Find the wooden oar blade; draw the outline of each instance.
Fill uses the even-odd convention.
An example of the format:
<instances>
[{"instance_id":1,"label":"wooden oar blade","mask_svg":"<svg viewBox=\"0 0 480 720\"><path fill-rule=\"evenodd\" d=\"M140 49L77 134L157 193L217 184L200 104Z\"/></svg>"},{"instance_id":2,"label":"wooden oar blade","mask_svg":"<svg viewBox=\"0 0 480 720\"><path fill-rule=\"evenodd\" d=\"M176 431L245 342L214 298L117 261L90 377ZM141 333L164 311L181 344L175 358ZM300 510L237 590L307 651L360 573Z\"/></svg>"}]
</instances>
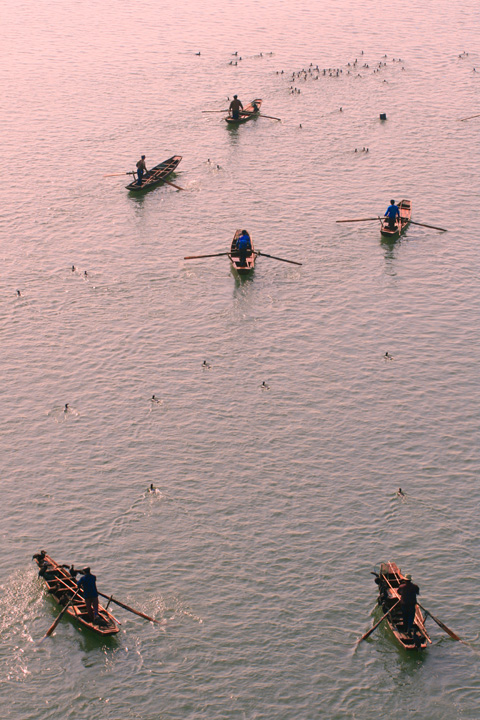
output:
<instances>
[{"instance_id":1,"label":"wooden oar blade","mask_svg":"<svg viewBox=\"0 0 480 720\"><path fill-rule=\"evenodd\" d=\"M222 252L220 253L210 254L195 256L188 256L184 257L184 260L198 259L216 257L229 255L231 253L227 252Z\"/></svg>"},{"instance_id":2,"label":"wooden oar blade","mask_svg":"<svg viewBox=\"0 0 480 720\"><path fill-rule=\"evenodd\" d=\"M441 621L419 603L417 603L422 610L429 616L433 619L435 623L449 635L453 639L457 641L464 642L456 633L449 628Z\"/></svg>"},{"instance_id":3,"label":"wooden oar blade","mask_svg":"<svg viewBox=\"0 0 480 720\"><path fill-rule=\"evenodd\" d=\"M410 220L411 224L417 225L428 228L438 230L443 232L447 232L447 229L442 228L435 226Z\"/></svg>"},{"instance_id":4,"label":"wooden oar blade","mask_svg":"<svg viewBox=\"0 0 480 720\"><path fill-rule=\"evenodd\" d=\"M171 186L177 189L177 190L186 191L186 189L179 186L175 184L170 181L164 180L163 182L166 184Z\"/></svg>"},{"instance_id":5,"label":"wooden oar blade","mask_svg":"<svg viewBox=\"0 0 480 720\"><path fill-rule=\"evenodd\" d=\"M79 588L72 596L63 608L55 620L45 634L42 639L43 640L48 637L52 634L62 618L66 611L73 601L76 596L80 591Z\"/></svg>"},{"instance_id":6,"label":"wooden oar blade","mask_svg":"<svg viewBox=\"0 0 480 720\"><path fill-rule=\"evenodd\" d=\"M464 121L475 118L480 117L480 114L476 114L476 115L471 116L461 119L460 120L460 121Z\"/></svg>"},{"instance_id":7,"label":"wooden oar blade","mask_svg":"<svg viewBox=\"0 0 480 720\"><path fill-rule=\"evenodd\" d=\"M116 600L113 596L109 596L99 592L99 595L103 597L125 609L149 621L154 623L161 624L161 622L145 614L140 611L136 610L125 604L120 601Z\"/></svg>"},{"instance_id":8,"label":"wooden oar blade","mask_svg":"<svg viewBox=\"0 0 480 720\"><path fill-rule=\"evenodd\" d=\"M223 109L225 110L203 110L200 112L205 113L219 113L228 112L228 109Z\"/></svg>"},{"instance_id":9,"label":"wooden oar blade","mask_svg":"<svg viewBox=\"0 0 480 720\"><path fill-rule=\"evenodd\" d=\"M370 218L350 219L344 219L336 220L337 223L359 222L378 220L378 216L374 218Z\"/></svg>"},{"instance_id":10,"label":"wooden oar blade","mask_svg":"<svg viewBox=\"0 0 480 720\"><path fill-rule=\"evenodd\" d=\"M263 256L280 261L301 266L303 264L302 263L295 261L293 261L275 256L256 250L257 254Z\"/></svg>"},{"instance_id":11,"label":"wooden oar blade","mask_svg":"<svg viewBox=\"0 0 480 720\"><path fill-rule=\"evenodd\" d=\"M368 638L383 621L399 603L400 601L399 599L382 617L377 623L358 640L357 644L358 644L362 641Z\"/></svg>"}]
</instances>

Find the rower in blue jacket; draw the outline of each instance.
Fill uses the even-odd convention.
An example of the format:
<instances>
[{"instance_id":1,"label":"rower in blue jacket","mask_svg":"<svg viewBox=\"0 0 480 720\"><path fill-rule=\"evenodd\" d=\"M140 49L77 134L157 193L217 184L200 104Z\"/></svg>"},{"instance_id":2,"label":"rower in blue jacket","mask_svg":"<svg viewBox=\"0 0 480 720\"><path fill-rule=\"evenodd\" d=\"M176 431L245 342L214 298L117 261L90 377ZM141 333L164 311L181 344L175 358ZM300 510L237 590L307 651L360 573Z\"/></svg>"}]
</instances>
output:
<instances>
[{"instance_id":1,"label":"rower in blue jacket","mask_svg":"<svg viewBox=\"0 0 480 720\"><path fill-rule=\"evenodd\" d=\"M396 221L397 217L400 218L400 212L398 207L393 199L390 201L390 205L387 209L385 213L385 217L388 217L389 223L389 229L395 229Z\"/></svg>"},{"instance_id":2,"label":"rower in blue jacket","mask_svg":"<svg viewBox=\"0 0 480 720\"><path fill-rule=\"evenodd\" d=\"M247 264L246 260L248 255L249 256L252 248L250 236L246 230L242 230L242 234L240 236L237 240L237 247L239 254L239 265L244 268Z\"/></svg>"}]
</instances>

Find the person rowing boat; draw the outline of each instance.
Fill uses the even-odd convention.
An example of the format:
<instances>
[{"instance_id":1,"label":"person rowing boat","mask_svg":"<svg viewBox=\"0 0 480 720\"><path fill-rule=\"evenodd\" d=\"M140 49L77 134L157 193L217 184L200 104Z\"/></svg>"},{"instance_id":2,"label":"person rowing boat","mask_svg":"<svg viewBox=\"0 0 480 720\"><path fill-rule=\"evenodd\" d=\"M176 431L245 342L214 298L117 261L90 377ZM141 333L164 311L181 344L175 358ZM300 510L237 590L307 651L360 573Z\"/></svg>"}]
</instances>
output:
<instances>
[{"instance_id":1,"label":"person rowing boat","mask_svg":"<svg viewBox=\"0 0 480 720\"><path fill-rule=\"evenodd\" d=\"M145 159L146 155L142 155L140 160L136 163L138 181L137 179L137 185L140 186L142 185L142 180L144 172L146 173L148 172L146 166Z\"/></svg>"},{"instance_id":2,"label":"person rowing boat","mask_svg":"<svg viewBox=\"0 0 480 720\"><path fill-rule=\"evenodd\" d=\"M231 102L229 108L229 115L233 120L238 120L240 116L240 109L244 110L243 109L243 103L239 100L237 95L234 95L234 99Z\"/></svg>"},{"instance_id":3,"label":"person rowing boat","mask_svg":"<svg viewBox=\"0 0 480 720\"><path fill-rule=\"evenodd\" d=\"M400 211L398 207L393 199L390 201L390 205L387 209L384 216L388 217L389 225L389 229L395 229L397 218L400 218Z\"/></svg>"},{"instance_id":4,"label":"person rowing boat","mask_svg":"<svg viewBox=\"0 0 480 720\"><path fill-rule=\"evenodd\" d=\"M240 236L237 241L237 247L239 254L239 263L241 267L245 267L247 264L247 257L251 252L252 247L251 242L250 236L246 230L242 230L242 234Z\"/></svg>"},{"instance_id":5,"label":"person rowing boat","mask_svg":"<svg viewBox=\"0 0 480 720\"><path fill-rule=\"evenodd\" d=\"M78 588L83 591L87 612L90 619L93 622L97 621L98 617L99 605L98 596L99 596L96 584L96 577L91 572L89 567L86 567L83 571L84 573L77 583Z\"/></svg>"},{"instance_id":6,"label":"person rowing boat","mask_svg":"<svg viewBox=\"0 0 480 720\"><path fill-rule=\"evenodd\" d=\"M404 627L404 632L411 637L415 618L417 600L417 596L420 592L419 587L412 582L412 576L407 574L404 581L398 587L397 591L400 598L400 607L402 611Z\"/></svg>"}]
</instances>

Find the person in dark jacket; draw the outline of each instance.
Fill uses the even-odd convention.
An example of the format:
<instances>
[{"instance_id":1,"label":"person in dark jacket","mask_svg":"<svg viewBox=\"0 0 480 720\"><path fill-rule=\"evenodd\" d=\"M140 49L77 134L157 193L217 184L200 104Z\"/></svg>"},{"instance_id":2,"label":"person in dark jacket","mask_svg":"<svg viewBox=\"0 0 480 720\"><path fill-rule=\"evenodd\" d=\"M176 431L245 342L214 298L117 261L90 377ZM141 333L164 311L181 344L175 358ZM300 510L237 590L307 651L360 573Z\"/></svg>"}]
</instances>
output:
<instances>
[{"instance_id":1,"label":"person in dark jacket","mask_svg":"<svg viewBox=\"0 0 480 720\"><path fill-rule=\"evenodd\" d=\"M89 566L83 570L84 573L77 583L78 587L82 590L86 605L87 611L91 621L95 622L98 617L98 591L96 585L96 577L91 572Z\"/></svg>"},{"instance_id":2,"label":"person in dark jacket","mask_svg":"<svg viewBox=\"0 0 480 720\"><path fill-rule=\"evenodd\" d=\"M415 617L415 613L417 600L417 596L420 592L419 587L412 582L412 578L410 574L405 575L405 580L398 588L398 592L400 599L400 606L403 615L404 631L409 635L411 635Z\"/></svg>"}]
</instances>

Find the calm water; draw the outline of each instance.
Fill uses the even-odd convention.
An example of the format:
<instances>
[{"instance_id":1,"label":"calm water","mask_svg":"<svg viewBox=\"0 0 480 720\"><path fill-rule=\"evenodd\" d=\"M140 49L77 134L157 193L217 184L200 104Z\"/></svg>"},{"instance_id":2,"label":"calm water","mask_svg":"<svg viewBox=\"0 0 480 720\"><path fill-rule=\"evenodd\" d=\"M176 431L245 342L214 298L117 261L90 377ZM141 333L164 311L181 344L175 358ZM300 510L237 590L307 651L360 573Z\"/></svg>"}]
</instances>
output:
<instances>
[{"instance_id":1,"label":"calm water","mask_svg":"<svg viewBox=\"0 0 480 720\"><path fill-rule=\"evenodd\" d=\"M480 362L477 227L480 119L458 120L480 111L479 15L477 3L362 3L186 2L34 3L28 0L2 7L2 134L7 173L2 206L1 340L2 408L0 419L2 510L0 670L4 720L342 719L366 720L379 711L387 718L479 720L480 650L478 631L480 421L478 370ZM92 565L100 589L161 620L156 627L118 608L121 634L105 643L63 620L52 639L37 644L56 615L29 558L42 547L60 562ZM369 571L391 558L421 586L423 604L471 643L455 643L429 620L433 644L422 657L403 654L382 628L354 652L355 641L371 625L376 590ZM184 255L224 252L239 227L246 227L260 250L304 263L299 267L260 257L253 278L239 282L224 257L187 262ZM176 153L184 156L174 181L190 192L163 187L137 198L123 190L128 177L103 178L102 174L129 171L144 152L148 167ZM378 223L336 224L338 218L376 216L401 197L412 199L414 220L448 228L448 234L413 225L394 247L380 243ZM236 130L227 128L220 114L201 114L202 109L224 109L235 91L245 101L262 96L264 112L283 120L257 119ZM320 67L305 80L290 77L311 63ZM153 497L144 492L152 481L160 491ZM408 495L403 503L394 496L399 485Z\"/></svg>"}]
</instances>

